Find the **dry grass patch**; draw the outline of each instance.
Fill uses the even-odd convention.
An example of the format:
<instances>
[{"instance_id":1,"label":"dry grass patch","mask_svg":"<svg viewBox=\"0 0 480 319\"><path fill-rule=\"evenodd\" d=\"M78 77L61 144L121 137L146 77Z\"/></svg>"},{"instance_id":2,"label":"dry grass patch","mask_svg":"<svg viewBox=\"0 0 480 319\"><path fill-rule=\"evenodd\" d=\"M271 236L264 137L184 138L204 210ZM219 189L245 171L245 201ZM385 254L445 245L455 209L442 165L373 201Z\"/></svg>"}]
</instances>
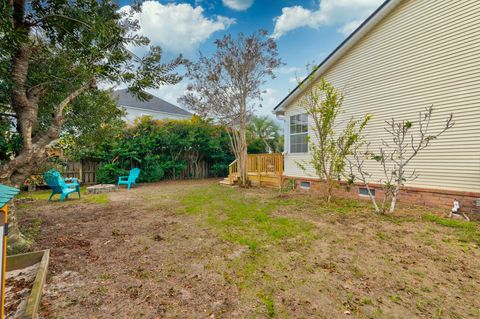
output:
<instances>
[{"instance_id":1,"label":"dry grass patch","mask_svg":"<svg viewBox=\"0 0 480 319\"><path fill-rule=\"evenodd\" d=\"M314 194L290 192L280 194L277 190L219 187L214 180L170 182L141 186L137 189L107 194L106 204L71 200L64 204L48 203L42 197L19 206L22 222L30 221L33 236L37 238L37 248L52 248L52 272L44 302L44 318L339 318L349 315L356 318L478 318L480 313L476 291L480 291L479 225L475 223L452 222L437 212L417 207L403 207L393 215L379 216L373 213L368 201L340 200L328 205Z\"/></svg>"}]
</instances>

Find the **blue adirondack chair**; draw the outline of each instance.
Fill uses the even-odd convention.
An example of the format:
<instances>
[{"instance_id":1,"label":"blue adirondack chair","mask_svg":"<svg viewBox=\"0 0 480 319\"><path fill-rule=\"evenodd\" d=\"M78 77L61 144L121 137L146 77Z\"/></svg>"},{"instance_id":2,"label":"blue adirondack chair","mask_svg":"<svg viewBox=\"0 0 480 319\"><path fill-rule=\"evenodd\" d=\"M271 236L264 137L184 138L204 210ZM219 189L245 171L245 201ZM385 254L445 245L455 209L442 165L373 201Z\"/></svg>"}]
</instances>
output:
<instances>
[{"instance_id":1,"label":"blue adirondack chair","mask_svg":"<svg viewBox=\"0 0 480 319\"><path fill-rule=\"evenodd\" d=\"M132 169L131 169L128 176L120 176L118 179L118 187L120 187L120 185L127 185L127 189L131 189L131 185L137 186L136 181L140 173L140 169L138 168L134 168Z\"/></svg>"},{"instance_id":2,"label":"blue adirondack chair","mask_svg":"<svg viewBox=\"0 0 480 319\"><path fill-rule=\"evenodd\" d=\"M52 197L56 194L61 194L60 201L61 202L66 198L68 198L69 194L77 192L80 199L80 184L76 178L67 178L63 179L60 173L54 169L52 169L46 172L45 172L43 176L46 183L52 190L52 193L47 201L50 201Z\"/></svg>"}]
</instances>

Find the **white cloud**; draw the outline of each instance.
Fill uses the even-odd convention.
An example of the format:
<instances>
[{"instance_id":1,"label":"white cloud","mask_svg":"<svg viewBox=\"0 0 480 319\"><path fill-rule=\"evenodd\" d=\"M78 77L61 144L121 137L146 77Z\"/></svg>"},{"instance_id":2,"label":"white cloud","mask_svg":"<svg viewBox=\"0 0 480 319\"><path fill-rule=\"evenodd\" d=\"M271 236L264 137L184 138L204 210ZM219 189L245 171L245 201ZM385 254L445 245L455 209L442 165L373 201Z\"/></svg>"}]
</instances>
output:
<instances>
[{"instance_id":1,"label":"white cloud","mask_svg":"<svg viewBox=\"0 0 480 319\"><path fill-rule=\"evenodd\" d=\"M262 96L262 99L261 103L262 107L255 110L255 114L258 115L272 115L272 111L273 109L281 99L282 98L277 90L272 88L265 88L262 93L261 98Z\"/></svg>"},{"instance_id":2,"label":"white cloud","mask_svg":"<svg viewBox=\"0 0 480 319\"><path fill-rule=\"evenodd\" d=\"M164 100L180 107L184 108L185 107L178 102L178 98L182 96L186 93L187 89L187 83L185 80L173 85L165 85L160 87L160 88L152 90L149 90L149 94L150 93Z\"/></svg>"},{"instance_id":3,"label":"white cloud","mask_svg":"<svg viewBox=\"0 0 480 319\"><path fill-rule=\"evenodd\" d=\"M360 26L363 21L364 20L355 20L341 26L338 30L340 32L346 35L350 34L351 33Z\"/></svg>"},{"instance_id":4,"label":"white cloud","mask_svg":"<svg viewBox=\"0 0 480 319\"><path fill-rule=\"evenodd\" d=\"M200 44L208 39L214 32L227 29L230 26L235 23L236 20L221 16L217 16L214 18L208 18L203 13L204 9L200 6L193 7L189 4L184 3L180 4L171 3L165 5L155 1L146 1L142 3L142 12L136 15L141 28L138 33L148 37L153 45L159 45L166 50L175 53L187 53L197 49ZM120 10L129 10L130 6L125 6Z\"/></svg>"},{"instance_id":5,"label":"white cloud","mask_svg":"<svg viewBox=\"0 0 480 319\"><path fill-rule=\"evenodd\" d=\"M294 84L298 85L301 82L303 78L301 77L290 77L288 80L288 82Z\"/></svg>"},{"instance_id":6,"label":"white cloud","mask_svg":"<svg viewBox=\"0 0 480 319\"><path fill-rule=\"evenodd\" d=\"M296 73L302 70L301 69L301 68L296 67L292 67L282 66L275 70L275 73L280 74L289 74Z\"/></svg>"},{"instance_id":7,"label":"white cloud","mask_svg":"<svg viewBox=\"0 0 480 319\"><path fill-rule=\"evenodd\" d=\"M249 8L253 4L253 0L223 0L223 3L225 6L238 11L243 11Z\"/></svg>"},{"instance_id":8,"label":"white cloud","mask_svg":"<svg viewBox=\"0 0 480 319\"><path fill-rule=\"evenodd\" d=\"M322 26L339 26L338 31L347 34L351 32L381 4L385 0L321 0L318 10L313 10L307 9L301 6L284 7L280 16L275 18L275 25L273 37L277 39L292 30L303 27L318 28Z\"/></svg>"}]
</instances>

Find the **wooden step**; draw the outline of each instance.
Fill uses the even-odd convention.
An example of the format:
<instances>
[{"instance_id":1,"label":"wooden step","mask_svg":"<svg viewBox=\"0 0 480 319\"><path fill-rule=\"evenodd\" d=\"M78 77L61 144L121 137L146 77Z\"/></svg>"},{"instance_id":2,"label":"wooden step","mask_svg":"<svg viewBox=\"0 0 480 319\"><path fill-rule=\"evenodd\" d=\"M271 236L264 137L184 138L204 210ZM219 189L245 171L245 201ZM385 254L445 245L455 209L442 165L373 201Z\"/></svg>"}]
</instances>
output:
<instances>
[{"instance_id":1,"label":"wooden step","mask_svg":"<svg viewBox=\"0 0 480 319\"><path fill-rule=\"evenodd\" d=\"M224 178L224 180L221 180L219 183L222 185L232 185L234 184L230 182L229 178Z\"/></svg>"}]
</instances>

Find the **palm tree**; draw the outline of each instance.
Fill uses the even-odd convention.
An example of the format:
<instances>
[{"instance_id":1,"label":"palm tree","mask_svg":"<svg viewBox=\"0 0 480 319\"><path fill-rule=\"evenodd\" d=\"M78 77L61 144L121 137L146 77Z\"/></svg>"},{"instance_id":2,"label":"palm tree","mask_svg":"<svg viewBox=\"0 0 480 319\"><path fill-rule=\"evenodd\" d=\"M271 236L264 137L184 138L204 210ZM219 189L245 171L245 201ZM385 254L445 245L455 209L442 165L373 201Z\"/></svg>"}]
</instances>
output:
<instances>
[{"instance_id":1,"label":"palm tree","mask_svg":"<svg viewBox=\"0 0 480 319\"><path fill-rule=\"evenodd\" d=\"M258 138L264 143L266 151L269 153L273 153L273 149L272 145L279 136L279 131L280 129L273 119L266 115L267 116L252 116L249 122L248 129L253 138Z\"/></svg>"}]
</instances>

